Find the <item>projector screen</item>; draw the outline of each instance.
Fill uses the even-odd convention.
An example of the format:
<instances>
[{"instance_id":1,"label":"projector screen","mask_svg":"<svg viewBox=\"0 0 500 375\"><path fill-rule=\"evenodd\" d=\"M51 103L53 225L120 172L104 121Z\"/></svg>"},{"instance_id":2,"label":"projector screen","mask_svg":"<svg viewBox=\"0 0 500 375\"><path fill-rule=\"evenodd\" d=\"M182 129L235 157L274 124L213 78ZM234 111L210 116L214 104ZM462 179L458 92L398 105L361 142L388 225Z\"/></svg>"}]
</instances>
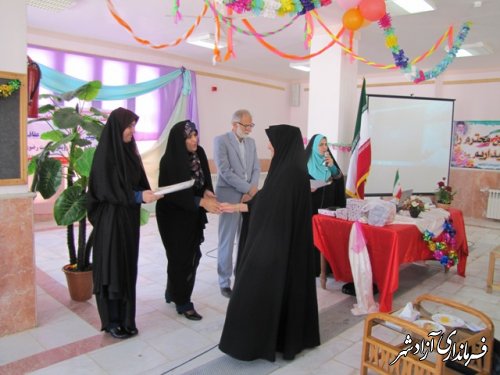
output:
<instances>
[{"instance_id":1,"label":"projector screen","mask_svg":"<svg viewBox=\"0 0 500 375\"><path fill-rule=\"evenodd\" d=\"M448 178L451 152L454 100L418 97L412 97L377 95L368 95L368 122L371 140L371 166L365 189L366 195L388 195L392 194L395 175L398 169L402 190L413 189L415 194L431 194L437 187L437 183L444 177Z\"/></svg>"}]
</instances>

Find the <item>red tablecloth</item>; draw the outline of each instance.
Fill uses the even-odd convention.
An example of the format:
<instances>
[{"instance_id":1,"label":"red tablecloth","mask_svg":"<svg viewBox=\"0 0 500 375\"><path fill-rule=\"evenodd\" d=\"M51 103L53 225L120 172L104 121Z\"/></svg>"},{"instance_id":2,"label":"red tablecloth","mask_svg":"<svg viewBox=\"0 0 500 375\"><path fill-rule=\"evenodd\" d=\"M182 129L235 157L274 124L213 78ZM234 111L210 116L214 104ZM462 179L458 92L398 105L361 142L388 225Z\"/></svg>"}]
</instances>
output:
<instances>
[{"instance_id":1,"label":"red tablecloth","mask_svg":"<svg viewBox=\"0 0 500 375\"><path fill-rule=\"evenodd\" d=\"M422 238L422 234L415 225L397 224L379 227L362 224L362 228L371 261L373 278L378 287L380 294L379 298L380 312L392 312L393 293L398 289L399 281L399 268L400 264L421 260L434 259L431 252ZM353 222L319 214L313 217L314 244L322 253L330 265L336 280L346 282L352 282L353 278L348 255L349 236ZM449 209L453 225L456 230L456 248L458 255L458 261L457 270L458 274L465 277L465 273L468 250L465 228L462 212L456 209Z\"/></svg>"}]
</instances>

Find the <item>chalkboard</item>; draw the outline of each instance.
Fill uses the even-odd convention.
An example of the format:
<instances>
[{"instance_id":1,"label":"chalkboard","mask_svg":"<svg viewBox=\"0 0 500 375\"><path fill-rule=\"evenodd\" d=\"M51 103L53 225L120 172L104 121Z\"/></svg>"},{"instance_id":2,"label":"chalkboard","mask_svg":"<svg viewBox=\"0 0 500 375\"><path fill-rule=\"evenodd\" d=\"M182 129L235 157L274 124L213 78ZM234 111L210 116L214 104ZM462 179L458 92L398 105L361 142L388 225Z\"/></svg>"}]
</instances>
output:
<instances>
[{"instance_id":1,"label":"chalkboard","mask_svg":"<svg viewBox=\"0 0 500 375\"><path fill-rule=\"evenodd\" d=\"M7 97L0 97L0 185L15 185L27 183L26 159L27 155L26 145L27 141L26 132L27 110L27 102L26 75L0 71L0 85L9 83L11 81L16 79L21 82L21 86L18 90Z\"/></svg>"}]
</instances>

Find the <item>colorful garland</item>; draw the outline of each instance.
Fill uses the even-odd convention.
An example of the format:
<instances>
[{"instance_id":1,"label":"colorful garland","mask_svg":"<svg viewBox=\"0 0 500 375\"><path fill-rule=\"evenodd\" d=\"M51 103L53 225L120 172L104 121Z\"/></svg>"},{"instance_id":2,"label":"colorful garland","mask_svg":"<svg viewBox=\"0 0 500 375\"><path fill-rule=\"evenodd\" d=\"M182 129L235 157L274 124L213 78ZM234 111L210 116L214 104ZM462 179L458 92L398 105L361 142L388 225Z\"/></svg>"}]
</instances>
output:
<instances>
[{"instance_id":1,"label":"colorful garland","mask_svg":"<svg viewBox=\"0 0 500 375\"><path fill-rule=\"evenodd\" d=\"M426 243L429 249L433 254L434 258L440 262L445 268L447 270L458 263L458 256L455 249L456 245L455 234L456 236L456 231L453 226L451 220L446 219L443 225L443 233L438 237L443 239L440 242L433 233L426 229L423 234L423 239Z\"/></svg>"},{"instance_id":2,"label":"colorful garland","mask_svg":"<svg viewBox=\"0 0 500 375\"><path fill-rule=\"evenodd\" d=\"M416 68L416 66L409 62L409 58L405 55L404 50L399 47L397 38L394 34L394 30L392 23L391 16L386 13L378 22L379 26L383 29L385 36L385 45L391 50L393 57L396 66L403 71L408 78L415 83L419 83L426 80L435 78L441 74L455 58L457 53L466 37L470 28L471 23L467 22L463 24L459 33L454 41L453 45L443 60L432 69L426 72Z\"/></svg>"},{"instance_id":3,"label":"colorful garland","mask_svg":"<svg viewBox=\"0 0 500 375\"><path fill-rule=\"evenodd\" d=\"M277 16L292 15L302 15L312 10L329 5L331 4L332 0L216 0L217 3L221 3L235 12L239 14L249 12L253 12L255 15L273 18Z\"/></svg>"},{"instance_id":4,"label":"colorful garland","mask_svg":"<svg viewBox=\"0 0 500 375\"><path fill-rule=\"evenodd\" d=\"M0 84L0 98L6 98L10 96L17 91L21 87L21 83L20 80L15 79L10 81L5 84Z\"/></svg>"}]
</instances>

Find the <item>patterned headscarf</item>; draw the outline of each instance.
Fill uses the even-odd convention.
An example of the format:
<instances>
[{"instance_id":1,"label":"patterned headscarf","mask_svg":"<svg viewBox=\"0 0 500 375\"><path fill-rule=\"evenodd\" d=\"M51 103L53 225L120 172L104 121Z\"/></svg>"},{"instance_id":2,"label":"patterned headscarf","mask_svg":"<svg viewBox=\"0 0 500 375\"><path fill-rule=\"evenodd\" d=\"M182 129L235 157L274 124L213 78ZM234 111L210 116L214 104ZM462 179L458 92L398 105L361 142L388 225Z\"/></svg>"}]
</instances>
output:
<instances>
[{"instance_id":1,"label":"patterned headscarf","mask_svg":"<svg viewBox=\"0 0 500 375\"><path fill-rule=\"evenodd\" d=\"M193 153L189 153L189 164L191 171L191 177L195 180L194 185L197 188L202 188L204 184L205 179L204 174L201 168L200 160L197 153L195 152ZM186 140L188 138L194 133L198 134L195 124L190 121L186 121L184 128L184 136Z\"/></svg>"}]
</instances>

